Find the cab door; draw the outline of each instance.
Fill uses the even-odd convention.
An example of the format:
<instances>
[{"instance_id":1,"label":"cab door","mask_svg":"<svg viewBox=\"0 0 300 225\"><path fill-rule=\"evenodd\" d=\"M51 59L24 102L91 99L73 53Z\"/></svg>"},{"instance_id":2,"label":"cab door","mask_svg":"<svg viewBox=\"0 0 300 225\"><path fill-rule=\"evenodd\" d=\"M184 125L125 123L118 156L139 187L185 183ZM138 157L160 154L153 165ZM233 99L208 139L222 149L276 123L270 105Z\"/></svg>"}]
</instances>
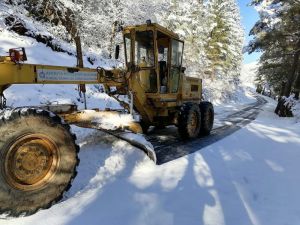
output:
<instances>
[{"instance_id":1,"label":"cab door","mask_svg":"<svg viewBox=\"0 0 300 225\"><path fill-rule=\"evenodd\" d=\"M155 68L156 64L155 62L154 45L154 31L152 30L148 30L146 31L136 31L135 33L134 64L136 65L140 68L139 77L139 81L142 87L146 93L156 93L157 91L157 76Z\"/></svg>"}]
</instances>

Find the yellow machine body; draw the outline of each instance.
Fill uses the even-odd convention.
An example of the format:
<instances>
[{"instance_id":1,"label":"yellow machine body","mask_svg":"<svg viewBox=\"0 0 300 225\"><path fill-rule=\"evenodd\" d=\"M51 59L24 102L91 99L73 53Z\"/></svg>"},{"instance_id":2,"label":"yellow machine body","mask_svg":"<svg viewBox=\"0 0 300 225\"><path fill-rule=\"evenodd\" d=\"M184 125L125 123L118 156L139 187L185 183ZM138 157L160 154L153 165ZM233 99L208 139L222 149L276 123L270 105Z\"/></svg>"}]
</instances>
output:
<instances>
[{"instance_id":1,"label":"yellow machine body","mask_svg":"<svg viewBox=\"0 0 300 225\"><path fill-rule=\"evenodd\" d=\"M6 56L0 57L0 96L10 85L17 84L103 84L107 93L113 97L115 94L122 95L127 95L132 97L133 107L140 115L142 120L149 125L154 125L164 123L165 125L176 124L176 115L178 107L187 102L200 103L202 96L202 83L201 79L189 77L184 74L184 69L182 65L184 42L179 39L178 35L157 24L145 24L143 25L126 27L123 31L126 65L126 69L115 69L111 70L67 67L45 65L27 64L20 61L16 61ZM130 104L120 101L126 110L130 110ZM110 92L110 87L116 87L116 92Z\"/></svg>"}]
</instances>

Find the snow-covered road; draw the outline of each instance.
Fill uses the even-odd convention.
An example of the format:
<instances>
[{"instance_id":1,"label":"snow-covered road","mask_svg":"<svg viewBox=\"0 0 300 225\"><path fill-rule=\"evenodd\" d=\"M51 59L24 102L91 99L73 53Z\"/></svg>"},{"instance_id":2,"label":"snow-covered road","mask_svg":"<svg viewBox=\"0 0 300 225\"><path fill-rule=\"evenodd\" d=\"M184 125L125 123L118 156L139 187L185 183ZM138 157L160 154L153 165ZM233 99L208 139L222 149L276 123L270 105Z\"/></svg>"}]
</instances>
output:
<instances>
[{"instance_id":1,"label":"snow-covered road","mask_svg":"<svg viewBox=\"0 0 300 225\"><path fill-rule=\"evenodd\" d=\"M204 148L232 134L241 128L248 124L255 119L261 110L261 108L268 102L263 97L259 96L255 96L253 103L243 105L237 104L226 104L227 107L216 107L214 128L209 136L203 137L190 141L185 141L180 138L177 131L177 129L174 125L162 130L156 129L150 130L146 138L153 146L156 153L157 163L160 165L164 163L168 162L186 155L191 154Z\"/></svg>"},{"instance_id":2,"label":"snow-covered road","mask_svg":"<svg viewBox=\"0 0 300 225\"><path fill-rule=\"evenodd\" d=\"M0 220L1 225L43 224L47 225L68 224L107 224L111 225L124 224L136 225L173 224L237 225L298 225L300 220L300 178L298 174L300 167L300 125L295 123L293 119L277 118L273 111L276 102L268 98L269 103L264 108L256 120L240 130L224 139L197 152L159 166L155 165L142 153L124 142L98 132L76 128L76 133L80 137L78 141L81 146L79 172L70 190L66 195L64 200L47 210L43 210L30 217L5 220Z\"/></svg>"}]
</instances>

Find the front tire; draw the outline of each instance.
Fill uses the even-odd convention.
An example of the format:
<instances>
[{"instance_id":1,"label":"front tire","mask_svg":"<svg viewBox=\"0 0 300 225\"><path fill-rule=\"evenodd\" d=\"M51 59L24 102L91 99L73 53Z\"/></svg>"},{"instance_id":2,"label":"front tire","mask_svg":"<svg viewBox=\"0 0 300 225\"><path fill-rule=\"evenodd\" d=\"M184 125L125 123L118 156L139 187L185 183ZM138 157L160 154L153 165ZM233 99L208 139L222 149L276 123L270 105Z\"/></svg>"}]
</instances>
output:
<instances>
[{"instance_id":1,"label":"front tire","mask_svg":"<svg viewBox=\"0 0 300 225\"><path fill-rule=\"evenodd\" d=\"M214 119L214 109L212 103L204 101L200 103L201 115L201 124L200 135L205 136L209 135L210 134L213 127Z\"/></svg>"},{"instance_id":2,"label":"front tire","mask_svg":"<svg viewBox=\"0 0 300 225\"><path fill-rule=\"evenodd\" d=\"M199 106L196 104L190 103L188 103L183 105L180 111L179 117L178 120L178 131L180 136L184 139L192 139L198 137L199 133L200 133L201 121L201 112Z\"/></svg>"},{"instance_id":3,"label":"front tire","mask_svg":"<svg viewBox=\"0 0 300 225\"><path fill-rule=\"evenodd\" d=\"M76 136L70 133L70 128L68 124L63 124L59 117L46 111L33 109L17 109L13 110L6 110L0 114L0 165L1 169L0 176L0 212L13 217L17 217L21 215L27 216L33 214L39 210L49 208L63 197L63 193L71 187L71 182L76 175L76 167L79 162L77 155L79 148L75 143Z\"/></svg>"}]
</instances>

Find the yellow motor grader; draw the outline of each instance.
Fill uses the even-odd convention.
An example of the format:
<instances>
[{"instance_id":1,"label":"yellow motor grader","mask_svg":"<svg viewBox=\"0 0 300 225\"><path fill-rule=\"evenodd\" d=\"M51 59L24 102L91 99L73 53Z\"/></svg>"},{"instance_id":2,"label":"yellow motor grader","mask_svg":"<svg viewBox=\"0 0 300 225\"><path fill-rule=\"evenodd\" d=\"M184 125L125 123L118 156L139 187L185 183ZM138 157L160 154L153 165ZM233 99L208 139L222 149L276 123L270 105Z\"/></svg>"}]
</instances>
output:
<instances>
[{"instance_id":1,"label":"yellow motor grader","mask_svg":"<svg viewBox=\"0 0 300 225\"><path fill-rule=\"evenodd\" d=\"M88 128L93 128L113 133L110 129L105 128L100 124L108 118L121 117L125 115L138 114L139 116L124 125L120 125L116 130L129 130L136 133L147 133L149 126L163 127L170 125L178 126L178 131L182 139L193 139L201 135L208 135L213 127L214 112L212 104L208 102L202 101L202 80L184 75L185 69L182 65L184 42L179 39L178 35L157 24L149 23L143 25L127 27L123 29L126 68L107 70L100 68L95 69L72 67L26 64L26 54L24 49L11 49L8 56L0 56L0 168L0 213L11 216L30 215L41 209L48 208L61 199L64 192L70 188L71 182L76 175L76 168L79 162L78 155L79 147L75 144L76 136L70 132L70 124ZM124 108L123 112L113 110L101 111L97 109L87 110L78 110L76 105L53 105L11 108L7 107L3 91L15 84L75 84L83 86L87 84L102 84L107 94L118 100ZM125 101L123 97L119 100L118 96L128 96L129 101ZM156 158L152 155L152 159Z\"/></svg>"}]
</instances>

